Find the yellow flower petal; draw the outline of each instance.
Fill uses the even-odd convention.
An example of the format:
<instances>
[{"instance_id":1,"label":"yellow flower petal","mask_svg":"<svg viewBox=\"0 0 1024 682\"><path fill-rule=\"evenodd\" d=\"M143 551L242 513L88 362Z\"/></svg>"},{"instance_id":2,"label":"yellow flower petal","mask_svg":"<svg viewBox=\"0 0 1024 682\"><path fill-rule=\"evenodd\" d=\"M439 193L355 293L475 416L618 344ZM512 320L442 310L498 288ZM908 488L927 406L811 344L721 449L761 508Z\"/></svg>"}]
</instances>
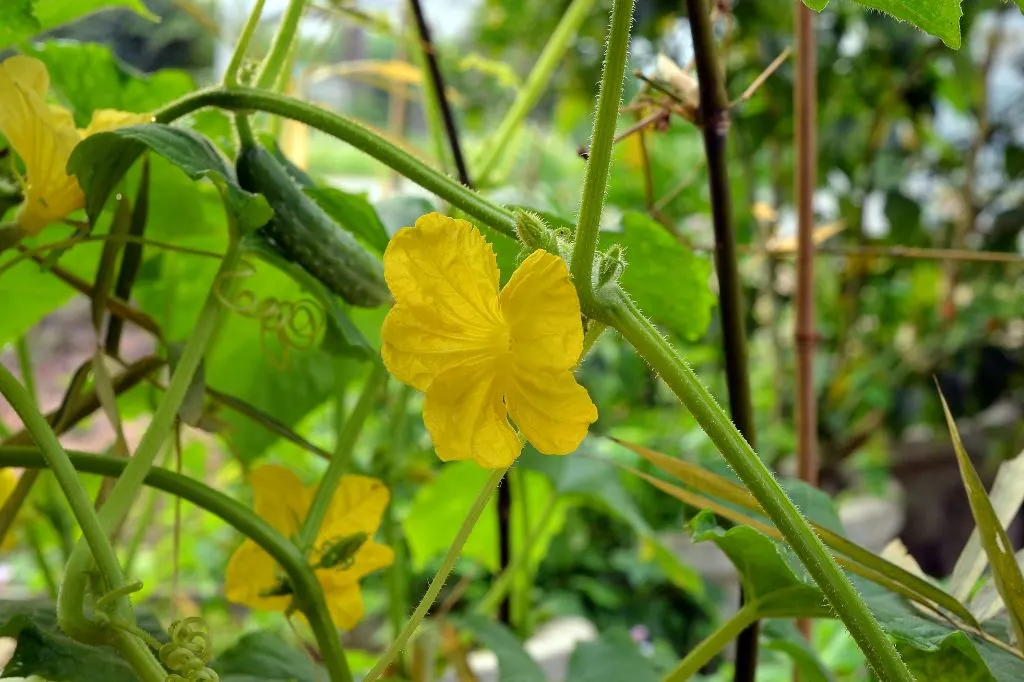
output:
<instances>
[{"instance_id":1,"label":"yellow flower petal","mask_svg":"<svg viewBox=\"0 0 1024 682\"><path fill-rule=\"evenodd\" d=\"M586 389L579 385L569 370L550 372L519 368L512 372L505 392L505 402L512 417L524 437L532 443L540 453L553 455L568 454L575 450L586 435L590 424L597 420L598 413Z\"/></svg>"},{"instance_id":2,"label":"yellow flower petal","mask_svg":"<svg viewBox=\"0 0 1024 682\"><path fill-rule=\"evenodd\" d=\"M260 595L275 587L283 573L271 556L251 540L247 539L232 555L227 566L225 578L225 593L228 600L255 609L273 611L284 611L292 600L290 596L265 597Z\"/></svg>"},{"instance_id":3,"label":"yellow flower petal","mask_svg":"<svg viewBox=\"0 0 1024 682\"><path fill-rule=\"evenodd\" d=\"M382 515L389 501L389 491L382 481L369 477L357 475L347 475L342 477L332 499L317 539L318 548L322 543L330 542L339 538L361 532L372 536L380 526Z\"/></svg>"},{"instance_id":4,"label":"yellow flower petal","mask_svg":"<svg viewBox=\"0 0 1024 682\"><path fill-rule=\"evenodd\" d=\"M0 470L0 508L2 508L17 486L18 478L12 469L4 468ZM12 549L16 543L16 534L13 528L9 528L3 543L0 547L0 551L6 551Z\"/></svg>"},{"instance_id":5,"label":"yellow flower petal","mask_svg":"<svg viewBox=\"0 0 1024 682\"><path fill-rule=\"evenodd\" d=\"M297 532L305 518L312 501L312 493L293 472L286 468L276 465L263 465L252 471L249 478L254 492L254 508L257 514L285 536L291 538Z\"/></svg>"},{"instance_id":6,"label":"yellow flower petal","mask_svg":"<svg viewBox=\"0 0 1024 682\"><path fill-rule=\"evenodd\" d=\"M563 259L538 249L519 266L502 291L500 297L501 310L511 330L512 350L516 363L524 367L555 370L571 369L579 362L583 346L583 331L578 295L570 280L568 270Z\"/></svg>"},{"instance_id":7,"label":"yellow flower petal","mask_svg":"<svg viewBox=\"0 0 1024 682\"><path fill-rule=\"evenodd\" d=\"M71 152L80 139L78 133L65 115L52 110L44 99L50 82L44 65L38 60L22 56L13 56L0 65L0 130L25 164L27 179L25 200L15 219L25 233L34 234L50 223L60 219L84 205L84 196L75 178L67 175L65 168Z\"/></svg>"},{"instance_id":8,"label":"yellow flower petal","mask_svg":"<svg viewBox=\"0 0 1024 682\"><path fill-rule=\"evenodd\" d=\"M93 113L89 126L81 133L83 138L100 132L104 132L127 126L153 122L153 115L146 113L142 114L110 109L97 109Z\"/></svg>"},{"instance_id":9,"label":"yellow flower petal","mask_svg":"<svg viewBox=\"0 0 1024 682\"><path fill-rule=\"evenodd\" d=\"M509 467L520 453L522 443L508 423L502 397L503 388L497 374L498 368L492 360L465 366L453 367L436 378L426 393L423 411L424 422L431 436L438 457L445 461L472 459L487 468Z\"/></svg>"},{"instance_id":10,"label":"yellow flower petal","mask_svg":"<svg viewBox=\"0 0 1024 682\"><path fill-rule=\"evenodd\" d=\"M330 614L334 623L340 630L348 631L355 627L364 616L364 604L360 589L357 583L348 583L335 586L324 584L325 596Z\"/></svg>"},{"instance_id":11,"label":"yellow flower petal","mask_svg":"<svg viewBox=\"0 0 1024 682\"><path fill-rule=\"evenodd\" d=\"M508 330L498 306L498 288L499 274L493 249L470 223L431 213L419 219L414 227L400 230L389 243L384 256L385 277L396 302L385 320L382 330L382 358L389 371L398 379L424 392L439 374L455 366L475 363L508 348Z\"/></svg>"}]
</instances>

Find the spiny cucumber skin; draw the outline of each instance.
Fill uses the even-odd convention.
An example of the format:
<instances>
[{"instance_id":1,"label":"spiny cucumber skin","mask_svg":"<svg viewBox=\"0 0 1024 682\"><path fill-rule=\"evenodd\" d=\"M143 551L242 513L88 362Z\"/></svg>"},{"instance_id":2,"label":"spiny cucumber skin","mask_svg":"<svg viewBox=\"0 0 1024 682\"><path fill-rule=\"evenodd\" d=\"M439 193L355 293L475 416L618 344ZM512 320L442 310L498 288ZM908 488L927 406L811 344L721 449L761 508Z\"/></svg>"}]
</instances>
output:
<instances>
[{"instance_id":1,"label":"spiny cucumber skin","mask_svg":"<svg viewBox=\"0 0 1024 682\"><path fill-rule=\"evenodd\" d=\"M377 307L391 300L384 277L382 264L359 244L352 235L340 228L320 206L303 192L274 156L262 146L252 146L242 151L237 163L238 180L244 189L262 194L276 215L263 229L285 257L297 263L334 293L350 304L361 307Z\"/></svg>"}]
</instances>

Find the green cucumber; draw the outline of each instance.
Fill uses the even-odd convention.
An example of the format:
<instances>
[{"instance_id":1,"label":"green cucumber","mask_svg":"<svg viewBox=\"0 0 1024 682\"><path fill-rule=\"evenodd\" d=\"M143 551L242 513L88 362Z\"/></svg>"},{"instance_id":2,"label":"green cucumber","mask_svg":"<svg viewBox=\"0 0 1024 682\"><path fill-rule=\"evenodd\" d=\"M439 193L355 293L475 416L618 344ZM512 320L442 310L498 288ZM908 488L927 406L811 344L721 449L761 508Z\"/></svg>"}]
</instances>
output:
<instances>
[{"instance_id":1,"label":"green cucumber","mask_svg":"<svg viewBox=\"0 0 1024 682\"><path fill-rule=\"evenodd\" d=\"M340 228L320 206L304 193L273 153L256 144L243 150L237 161L238 180L243 188L263 195L276 215L262 229L282 256L298 264L327 287L332 292L351 304L360 307L375 307L389 302L391 298L384 277L382 263L362 247L351 234Z\"/></svg>"}]
</instances>

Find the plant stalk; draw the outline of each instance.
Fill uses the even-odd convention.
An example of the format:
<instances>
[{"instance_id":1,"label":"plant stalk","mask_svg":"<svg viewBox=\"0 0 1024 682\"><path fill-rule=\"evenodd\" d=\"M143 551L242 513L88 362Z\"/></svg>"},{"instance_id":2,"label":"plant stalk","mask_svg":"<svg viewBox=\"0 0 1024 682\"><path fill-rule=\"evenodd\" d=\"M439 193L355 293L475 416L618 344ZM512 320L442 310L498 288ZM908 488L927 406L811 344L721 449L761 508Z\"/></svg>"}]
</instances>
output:
<instances>
[{"instance_id":1,"label":"plant stalk","mask_svg":"<svg viewBox=\"0 0 1024 682\"><path fill-rule=\"evenodd\" d=\"M663 678L661 682L684 682L694 676L735 638L741 633L749 629L751 623L756 623L756 614L748 603L726 621L688 653L684 659L669 673Z\"/></svg>"},{"instance_id":2,"label":"plant stalk","mask_svg":"<svg viewBox=\"0 0 1024 682\"><path fill-rule=\"evenodd\" d=\"M528 115L546 91L556 69L561 63L570 44L577 36L580 27L593 8L594 0L573 0L564 13L537 60L526 81L518 91L515 99L494 133L487 138L473 164L480 186L486 184Z\"/></svg>"},{"instance_id":3,"label":"plant stalk","mask_svg":"<svg viewBox=\"0 0 1024 682\"><path fill-rule=\"evenodd\" d=\"M355 407L346 420L338 436L333 455L317 489L307 515L298 536L298 545L304 553L312 549L342 477L351 471L351 455L356 442L379 394L387 379L387 373L381 363L374 363Z\"/></svg>"},{"instance_id":4,"label":"plant stalk","mask_svg":"<svg viewBox=\"0 0 1024 682\"><path fill-rule=\"evenodd\" d=\"M256 79L256 88L263 90L269 90L273 88L286 62L297 32L298 26L309 0L290 0L287 8L271 45L270 51L266 58Z\"/></svg>"},{"instance_id":5,"label":"plant stalk","mask_svg":"<svg viewBox=\"0 0 1024 682\"><path fill-rule=\"evenodd\" d=\"M728 168L727 139L730 122L730 105L726 91L722 66L719 59L707 0L686 0L700 92L700 119L707 163L715 245L715 256L723 347L730 414L734 423L751 448L756 451L756 428L750 389L742 284L738 271L736 243L732 212L732 200ZM759 625L752 619L737 640L733 682L754 682L756 675ZM742 607L745 597L741 588L740 601Z\"/></svg>"},{"instance_id":6,"label":"plant stalk","mask_svg":"<svg viewBox=\"0 0 1024 682\"><path fill-rule=\"evenodd\" d=\"M198 91L177 100L155 114L155 121L168 123L204 107L214 106L233 111L262 111L296 120L344 141L404 175L412 181L505 235L516 239L514 216L510 211L483 198L367 128L344 117L294 98L250 88L239 87L234 89L214 88Z\"/></svg>"},{"instance_id":7,"label":"plant stalk","mask_svg":"<svg viewBox=\"0 0 1024 682\"><path fill-rule=\"evenodd\" d=\"M422 599L401 633L391 644L368 674L364 677L363 682L377 682L395 658L404 648L434 603L472 531L487 505L492 495L508 469L496 469L492 473L475 500L460 529Z\"/></svg>"},{"instance_id":8,"label":"plant stalk","mask_svg":"<svg viewBox=\"0 0 1024 682\"><path fill-rule=\"evenodd\" d=\"M586 302L593 299L595 259L602 211L606 194L619 107L621 101L634 4L634 0L614 0L598 97L597 108L583 186L570 270L580 298Z\"/></svg>"},{"instance_id":9,"label":"plant stalk","mask_svg":"<svg viewBox=\"0 0 1024 682\"><path fill-rule=\"evenodd\" d=\"M36 442L42 460L55 476L82 532L83 538L79 543L89 564L95 561L107 590L122 588L126 583L120 564L101 521L70 459L28 392L1 363L0 366L0 392L15 411ZM71 635L82 634L94 643L114 644L120 653L128 660L136 674L145 682L162 682L166 676L163 668L141 640L133 636L116 631L112 634L85 620L80 610L69 626L61 619L61 627ZM119 619L134 624L131 604L126 596L116 601L115 613Z\"/></svg>"},{"instance_id":10,"label":"plant stalk","mask_svg":"<svg viewBox=\"0 0 1024 682\"><path fill-rule=\"evenodd\" d=\"M621 293L606 309L605 314L622 335L655 370L690 412L772 521L826 597L838 616L845 624L877 675L884 681L913 682L913 677L854 587L763 462L758 457L711 395L677 352L641 313L626 295Z\"/></svg>"},{"instance_id":11,"label":"plant stalk","mask_svg":"<svg viewBox=\"0 0 1024 682\"><path fill-rule=\"evenodd\" d=\"M238 74L244 60L249 44L261 17L265 0L256 0L255 4L248 17L236 44L230 61L222 78L222 83L227 87L238 85Z\"/></svg>"},{"instance_id":12,"label":"plant stalk","mask_svg":"<svg viewBox=\"0 0 1024 682\"><path fill-rule=\"evenodd\" d=\"M817 401L814 378L814 357L816 341L814 326L814 221L813 202L816 180L816 111L817 105L816 72L816 50L812 9L796 0L797 68L794 106L796 139L796 197L798 220L797 248L796 321L795 331L797 392L795 401L796 412L798 474L801 480L817 486L819 478L817 443ZM806 638L810 636L811 622L807 619L799 619L798 626Z\"/></svg>"},{"instance_id":13,"label":"plant stalk","mask_svg":"<svg viewBox=\"0 0 1024 682\"><path fill-rule=\"evenodd\" d=\"M173 424L197 368L222 319L223 307L216 292L223 274L231 271L238 262L241 251L233 244L222 263L192 335L187 344L169 385L137 449L110 492L106 502L99 511L98 518L105 537L122 523L141 488L147 472L152 466ZM63 629L76 628L87 638L90 628L84 614L84 605L89 573L93 560L89 545L80 540L74 548L68 561L58 603L58 620ZM123 577L119 582L101 565L101 569L115 588L123 585Z\"/></svg>"}]
</instances>

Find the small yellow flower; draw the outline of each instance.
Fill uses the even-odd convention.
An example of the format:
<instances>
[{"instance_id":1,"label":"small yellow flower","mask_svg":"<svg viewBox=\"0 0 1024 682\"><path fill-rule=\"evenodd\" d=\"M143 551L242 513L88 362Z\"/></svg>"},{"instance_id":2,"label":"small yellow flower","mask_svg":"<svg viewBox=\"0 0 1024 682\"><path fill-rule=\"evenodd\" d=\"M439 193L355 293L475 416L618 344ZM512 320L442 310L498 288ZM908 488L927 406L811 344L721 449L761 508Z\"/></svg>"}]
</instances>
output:
<instances>
[{"instance_id":1,"label":"small yellow flower","mask_svg":"<svg viewBox=\"0 0 1024 682\"><path fill-rule=\"evenodd\" d=\"M88 127L83 131L77 130L70 112L60 107L48 105L45 99L51 83L45 65L38 59L17 55L0 63L0 131L24 163L26 171L25 199L16 217L16 222L23 233L30 235L37 233L49 224L84 206L84 195L75 177L67 175L66 166L72 150L86 136L118 127L151 121L150 114L133 114L112 110L96 110Z\"/></svg>"},{"instance_id":2,"label":"small yellow flower","mask_svg":"<svg viewBox=\"0 0 1024 682\"><path fill-rule=\"evenodd\" d=\"M510 466L521 452L522 441L507 419L512 418L522 435L544 454L568 454L578 447L598 413L586 390L577 383L572 373L582 354L583 332L578 296L562 259L538 249L522 263L499 293L499 270L493 250L473 224L431 212L395 235L384 254L385 277L396 302L384 321L382 332L382 360L396 378L425 393L424 420L439 458L446 461L472 459L488 469Z\"/></svg>"},{"instance_id":3,"label":"small yellow flower","mask_svg":"<svg viewBox=\"0 0 1024 682\"><path fill-rule=\"evenodd\" d=\"M334 622L340 629L349 630L363 617L364 606L358 582L360 578L393 562L394 554L390 547L377 543L372 538L380 524L382 514L389 500L389 492L380 480L349 474L341 479L309 558L312 566L322 565L322 553L347 538L359 537L354 554L330 568L317 568L315 572L321 584ZM291 603L291 596L279 590L284 575L271 556L250 539L246 539L229 560L225 581L226 595L229 600L258 610L285 611ZM253 487L255 512L286 537L292 538L297 534L313 500L316 487L307 487L288 469L274 465L265 465L253 471L249 478Z\"/></svg>"}]
</instances>

